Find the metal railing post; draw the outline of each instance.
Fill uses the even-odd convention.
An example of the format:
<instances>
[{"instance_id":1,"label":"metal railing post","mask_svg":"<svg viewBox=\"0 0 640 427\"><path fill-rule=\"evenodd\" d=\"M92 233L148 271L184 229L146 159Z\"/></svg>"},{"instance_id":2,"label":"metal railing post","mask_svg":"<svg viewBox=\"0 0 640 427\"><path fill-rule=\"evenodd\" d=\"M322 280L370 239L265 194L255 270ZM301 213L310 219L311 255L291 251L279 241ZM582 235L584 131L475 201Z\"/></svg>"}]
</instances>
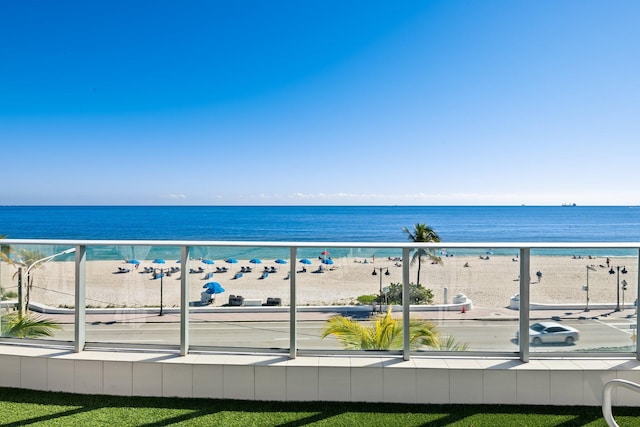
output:
<instances>
[{"instance_id":1,"label":"metal railing post","mask_svg":"<svg viewBox=\"0 0 640 427\"><path fill-rule=\"evenodd\" d=\"M86 245L77 245L75 255L75 302L74 335L74 351L77 353L83 351L86 343L86 275L85 271L86 263Z\"/></svg>"},{"instance_id":2,"label":"metal railing post","mask_svg":"<svg viewBox=\"0 0 640 427\"><path fill-rule=\"evenodd\" d=\"M520 360L525 363L529 363L529 329L530 307L530 248L520 248L520 268L519 299L519 343Z\"/></svg>"},{"instance_id":3,"label":"metal railing post","mask_svg":"<svg viewBox=\"0 0 640 427\"><path fill-rule=\"evenodd\" d=\"M180 354L185 357L189 351L189 315L190 309L189 302L190 298L189 291L189 270L190 246L181 246L181 273L180 277L181 281L181 291L180 296L181 300L180 309Z\"/></svg>"},{"instance_id":4,"label":"metal railing post","mask_svg":"<svg viewBox=\"0 0 640 427\"><path fill-rule=\"evenodd\" d=\"M290 326L289 324L290 332L290 359L295 359L297 355L297 298L296 273L297 247L293 246L290 249Z\"/></svg>"},{"instance_id":5,"label":"metal railing post","mask_svg":"<svg viewBox=\"0 0 640 427\"><path fill-rule=\"evenodd\" d=\"M403 247L402 258L402 278L403 282L402 285L403 323L403 359L406 361L410 360L410 338L409 334L410 328L410 288L409 284L410 276L410 254L411 248Z\"/></svg>"}]
</instances>

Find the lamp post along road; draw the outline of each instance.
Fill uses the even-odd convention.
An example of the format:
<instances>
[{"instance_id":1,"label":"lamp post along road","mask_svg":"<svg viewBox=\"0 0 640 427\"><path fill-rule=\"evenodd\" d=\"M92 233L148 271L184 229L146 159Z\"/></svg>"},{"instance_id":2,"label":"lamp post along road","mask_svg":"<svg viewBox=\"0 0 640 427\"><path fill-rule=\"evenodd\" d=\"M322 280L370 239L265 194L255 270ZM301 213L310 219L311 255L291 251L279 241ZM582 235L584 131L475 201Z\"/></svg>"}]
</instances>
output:
<instances>
[{"instance_id":1,"label":"lamp post along road","mask_svg":"<svg viewBox=\"0 0 640 427\"><path fill-rule=\"evenodd\" d=\"M613 267L609 270L609 274L616 274L617 270L617 298L616 307L614 311L617 312L621 311L620 304L620 273L625 274L628 272L625 266L619 267L621 266L617 266L615 267L615 271Z\"/></svg>"},{"instance_id":2,"label":"lamp post along road","mask_svg":"<svg viewBox=\"0 0 640 427\"><path fill-rule=\"evenodd\" d=\"M165 272L163 268L161 268L155 270L154 275L159 276L160 280L160 299L159 316L163 316L163 279L165 275Z\"/></svg>"},{"instance_id":3,"label":"lamp post along road","mask_svg":"<svg viewBox=\"0 0 640 427\"><path fill-rule=\"evenodd\" d=\"M379 275L379 291L380 307L379 311L382 312L382 303L384 299L384 296L382 284L382 277L383 271L386 268L382 267L374 267L373 270L372 275ZM387 267L385 273L383 274L389 277L390 273Z\"/></svg>"},{"instance_id":4,"label":"lamp post along road","mask_svg":"<svg viewBox=\"0 0 640 427\"><path fill-rule=\"evenodd\" d=\"M153 279L160 279L160 303L159 316L163 316L163 280L165 273L164 268L160 267L156 267L153 272ZM166 263L164 259L160 258L157 258L152 261L153 264L163 265Z\"/></svg>"}]
</instances>

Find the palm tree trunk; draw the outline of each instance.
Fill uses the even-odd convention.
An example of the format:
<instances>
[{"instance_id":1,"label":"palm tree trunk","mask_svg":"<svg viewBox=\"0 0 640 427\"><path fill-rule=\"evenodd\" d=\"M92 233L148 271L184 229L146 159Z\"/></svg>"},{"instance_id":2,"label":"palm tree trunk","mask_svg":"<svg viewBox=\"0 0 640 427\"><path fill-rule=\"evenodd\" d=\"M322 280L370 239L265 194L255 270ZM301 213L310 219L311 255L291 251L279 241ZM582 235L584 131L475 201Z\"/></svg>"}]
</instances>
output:
<instances>
[{"instance_id":1,"label":"palm tree trunk","mask_svg":"<svg viewBox=\"0 0 640 427\"><path fill-rule=\"evenodd\" d=\"M26 299L25 297L24 314L28 313L29 309L30 297L30 293L32 286L33 280L30 271L27 275L26 297Z\"/></svg>"},{"instance_id":2,"label":"palm tree trunk","mask_svg":"<svg viewBox=\"0 0 640 427\"><path fill-rule=\"evenodd\" d=\"M420 284L420 280L421 264L421 257L419 257L418 260L418 264L417 277L416 284L418 285Z\"/></svg>"}]
</instances>

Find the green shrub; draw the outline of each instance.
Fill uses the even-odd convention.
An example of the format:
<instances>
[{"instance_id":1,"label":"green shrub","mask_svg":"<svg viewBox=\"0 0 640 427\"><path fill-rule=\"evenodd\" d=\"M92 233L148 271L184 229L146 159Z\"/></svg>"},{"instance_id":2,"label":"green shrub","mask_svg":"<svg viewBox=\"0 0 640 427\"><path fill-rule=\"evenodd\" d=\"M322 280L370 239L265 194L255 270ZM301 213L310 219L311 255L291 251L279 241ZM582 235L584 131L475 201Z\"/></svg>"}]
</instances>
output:
<instances>
[{"instance_id":1,"label":"green shrub","mask_svg":"<svg viewBox=\"0 0 640 427\"><path fill-rule=\"evenodd\" d=\"M377 295L362 295L357 297L357 300L360 304L365 305L372 305L374 301L377 301L378 297Z\"/></svg>"},{"instance_id":2,"label":"green shrub","mask_svg":"<svg viewBox=\"0 0 640 427\"><path fill-rule=\"evenodd\" d=\"M432 290L425 288L419 284L409 283L410 299L410 303L415 305L422 304L433 304L434 295ZM387 293L387 298L388 304L402 304L402 283L391 283L389 286L389 290Z\"/></svg>"}]
</instances>

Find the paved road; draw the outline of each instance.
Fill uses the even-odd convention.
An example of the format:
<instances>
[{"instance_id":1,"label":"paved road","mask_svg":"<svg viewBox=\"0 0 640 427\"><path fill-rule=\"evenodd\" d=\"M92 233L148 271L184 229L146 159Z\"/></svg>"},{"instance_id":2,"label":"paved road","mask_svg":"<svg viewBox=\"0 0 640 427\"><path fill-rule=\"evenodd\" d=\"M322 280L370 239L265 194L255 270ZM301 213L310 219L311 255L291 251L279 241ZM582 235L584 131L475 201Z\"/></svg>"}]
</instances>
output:
<instances>
[{"instance_id":1,"label":"paved road","mask_svg":"<svg viewBox=\"0 0 640 427\"><path fill-rule=\"evenodd\" d=\"M572 326L580 331L580 340L570 346L562 344L549 344L531 347L531 351L539 352L546 351L556 352L561 351L570 351L591 349L593 350L605 347L618 347L632 345L631 337L633 332L631 325L635 325L635 319L631 320L616 319L608 320L586 320L568 319L561 323ZM451 335L461 342L466 342L470 344L470 350L511 351L518 351L518 344L515 338L516 332L519 326L518 321L495 322L491 321L476 321L460 323L453 321L442 321L441 326L442 332Z\"/></svg>"},{"instance_id":2,"label":"paved road","mask_svg":"<svg viewBox=\"0 0 640 427\"><path fill-rule=\"evenodd\" d=\"M289 321L214 321L190 323L190 345L203 346L244 347L275 349L287 349L289 345ZM435 321L443 335L452 335L460 342L469 343L469 350L478 351L491 351L514 352L519 349L514 335L518 327L517 319L501 321L450 319L443 319ZM592 319L563 319L561 323L573 326L580 331L580 340L573 345L544 345L532 347L531 351L558 352L626 346L630 345L636 319L616 318L601 318L596 320ZM87 341L135 344L179 344L179 324L175 322L134 323L95 322L87 325ZM335 338L329 337L324 340L320 338L324 320L305 320L298 323L298 349L338 349L343 348ZM66 324L63 331L57 334L55 338L71 340L73 336L73 325Z\"/></svg>"}]
</instances>

